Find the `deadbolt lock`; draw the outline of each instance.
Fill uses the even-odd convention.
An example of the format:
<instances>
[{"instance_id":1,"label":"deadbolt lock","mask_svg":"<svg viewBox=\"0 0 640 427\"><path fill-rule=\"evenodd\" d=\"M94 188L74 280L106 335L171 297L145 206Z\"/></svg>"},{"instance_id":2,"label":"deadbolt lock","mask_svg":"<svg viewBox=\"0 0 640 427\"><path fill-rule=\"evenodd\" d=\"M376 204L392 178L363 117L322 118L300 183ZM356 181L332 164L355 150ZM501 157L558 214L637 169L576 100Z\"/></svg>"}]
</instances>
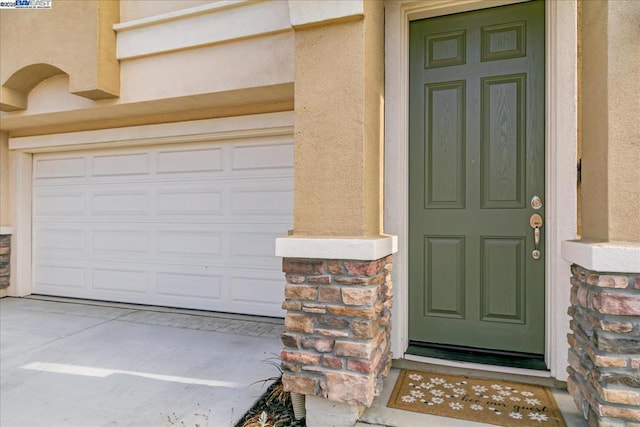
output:
<instances>
[{"instance_id":1,"label":"deadbolt lock","mask_svg":"<svg viewBox=\"0 0 640 427\"><path fill-rule=\"evenodd\" d=\"M540 197L536 195L532 198L530 203L532 208L536 210L541 209L542 205L542 201Z\"/></svg>"}]
</instances>

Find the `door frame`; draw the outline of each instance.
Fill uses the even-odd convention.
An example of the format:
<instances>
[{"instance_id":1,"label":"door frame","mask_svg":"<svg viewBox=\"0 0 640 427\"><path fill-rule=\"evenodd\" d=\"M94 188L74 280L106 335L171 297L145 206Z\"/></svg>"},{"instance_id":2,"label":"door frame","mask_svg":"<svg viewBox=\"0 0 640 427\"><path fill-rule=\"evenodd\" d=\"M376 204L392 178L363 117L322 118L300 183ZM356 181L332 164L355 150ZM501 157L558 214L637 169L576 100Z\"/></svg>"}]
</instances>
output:
<instances>
[{"instance_id":1,"label":"door frame","mask_svg":"<svg viewBox=\"0 0 640 427\"><path fill-rule=\"evenodd\" d=\"M566 338L569 328L568 308L570 304L570 264L561 257L561 241L575 239L577 230L576 150L577 146L577 1L571 0L562 2L548 1L545 6L545 83L545 186L546 190L545 253L545 361L550 371L536 373L532 371L467 363L463 366L493 371L523 373L530 375L550 376L560 380L566 380L568 346ZM408 116L409 81L408 29L410 21L522 2L526 0L386 0L385 5L385 191L384 217L385 233L398 235L399 247L394 262L395 302L392 313L395 327L392 331L392 351L396 358L426 359L405 354L409 342L408 285ZM458 362L440 361L444 365L461 366Z\"/></svg>"}]
</instances>

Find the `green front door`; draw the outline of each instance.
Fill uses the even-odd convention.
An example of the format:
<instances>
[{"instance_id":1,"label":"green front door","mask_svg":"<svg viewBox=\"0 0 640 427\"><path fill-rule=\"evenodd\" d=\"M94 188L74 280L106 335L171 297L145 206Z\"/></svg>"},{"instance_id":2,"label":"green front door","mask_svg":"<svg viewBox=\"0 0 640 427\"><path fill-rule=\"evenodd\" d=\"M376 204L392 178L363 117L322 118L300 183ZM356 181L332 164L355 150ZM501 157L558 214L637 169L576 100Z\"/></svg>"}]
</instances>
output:
<instances>
[{"instance_id":1,"label":"green front door","mask_svg":"<svg viewBox=\"0 0 640 427\"><path fill-rule=\"evenodd\" d=\"M534 230L530 225L530 216L537 213L544 219L544 165L545 105L544 2L534 1L525 3L410 22L409 234L410 340L414 342L534 354L544 354L545 305L544 288L544 224L541 230L539 244L541 256L534 260ZM534 210L533 196L538 196L543 205Z\"/></svg>"}]
</instances>

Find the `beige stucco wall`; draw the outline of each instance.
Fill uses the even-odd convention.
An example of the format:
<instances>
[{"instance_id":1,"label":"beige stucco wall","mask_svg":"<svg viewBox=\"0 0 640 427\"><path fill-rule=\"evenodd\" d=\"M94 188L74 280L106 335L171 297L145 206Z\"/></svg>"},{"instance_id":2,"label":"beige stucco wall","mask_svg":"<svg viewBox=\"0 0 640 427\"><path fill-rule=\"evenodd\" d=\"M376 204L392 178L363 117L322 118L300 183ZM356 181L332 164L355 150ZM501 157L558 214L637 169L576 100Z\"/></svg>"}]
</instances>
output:
<instances>
[{"instance_id":1,"label":"beige stucco wall","mask_svg":"<svg viewBox=\"0 0 640 427\"><path fill-rule=\"evenodd\" d=\"M119 1L99 1L69 0L54 2L51 9L24 10L14 9L4 9L0 11L0 37L2 44L0 51L0 82L2 86L2 100L4 112L26 107L16 98L27 95L38 84L45 79L54 75L64 73L69 75L69 91L92 99L113 98L119 94L119 69L115 54L116 46L116 37L112 26L119 21Z\"/></svg>"},{"instance_id":2,"label":"beige stucco wall","mask_svg":"<svg viewBox=\"0 0 640 427\"><path fill-rule=\"evenodd\" d=\"M365 165L364 170L365 185L364 202L364 217L366 234L380 234L383 230L383 195L384 181L383 177L384 159L384 10L381 1L364 1L364 10L366 18L365 25L365 102L364 121L365 125L364 158Z\"/></svg>"},{"instance_id":3,"label":"beige stucco wall","mask_svg":"<svg viewBox=\"0 0 640 427\"><path fill-rule=\"evenodd\" d=\"M9 207L9 163L8 134L5 132L0 132L0 227L12 226L9 216L10 214ZM0 298L6 296L8 292L7 288L0 288Z\"/></svg>"},{"instance_id":4,"label":"beige stucco wall","mask_svg":"<svg viewBox=\"0 0 640 427\"><path fill-rule=\"evenodd\" d=\"M0 125L2 129L11 131L13 136L63 132L207 118L293 110L293 33L283 33L237 42L175 52L165 55L151 56L122 62L122 91L120 97L112 100L92 101L68 93L66 76L55 76L38 85L29 95L29 109L4 115Z\"/></svg>"},{"instance_id":5,"label":"beige stucco wall","mask_svg":"<svg viewBox=\"0 0 640 427\"><path fill-rule=\"evenodd\" d=\"M609 240L620 240L640 242L640 80L640 2L633 0L623 1L609 1L609 53L608 57L609 67L608 79L610 100L608 117L609 121L608 179L609 191Z\"/></svg>"},{"instance_id":6,"label":"beige stucco wall","mask_svg":"<svg viewBox=\"0 0 640 427\"><path fill-rule=\"evenodd\" d=\"M640 182L638 178L638 165L640 161L640 107L640 78L640 28L637 24L640 20L640 2L619 0L608 2L586 1L582 3L583 30L582 34L581 125L583 170L582 179L582 237L586 240L621 241L640 242Z\"/></svg>"},{"instance_id":7,"label":"beige stucco wall","mask_svg":"<svg viewBox=\"0 0 640 427\"><path fill-rule=\"evenodd\" d=\"M367 236L379 235L382 230L382 188L381 165L382 161L383 57L383 17L382 1L365 2L365 18L355 21L295 30L295 100L297 107L295 111L295 162L294 235Z\"/></svg>"},{"instance_id":8,"label":"beige stucco wall","mask_svg":"<svg viewBox=\"0 0 640 427\"><path fill-rule=\"evenodd\" d=\"M287 2L263 3L247 2L235 4L233 9L215 8L200 13L180 15L168 21L164 18L130 29L120 30L129 35L138 31L152 30L161 34L169 29L177 34L191 34L193 22L218 22L217 28L233 28L249 17L253 24L265 19L280 23L284 20L286 24L275 31L260 33L256 26L250 37L235 37L197 45L186 44L178 49L167 46L152 37L150 45L159 51L155 54L127 57L120 60L120 97L112 99L93 100L70 93L74 75L54 75L39 83L27 94L28 106L25 110L2 113L0 129L10 132L12 137L200 119L293 110L294 52L294 36L289 24ZM6 67L12 69L34 60L31 53L14 52L15 56L9 58ZM122 10L134 10L151 12L146 1L136 2L129 0ZM186 40L205 40L215 32L210 25ZM38 57L40 61L59 61L45 53ZM16 25L20 27L29 15L23 13ZM166 2L179 3L181 7L193 6L191 2ZM2 39L0 51L4 52L5 39ZM87 54L75 52L79 57Z\"/></svg>"},{"instance_id":9,"label":"beige stucco wall","mask_svg":"<svg viewBox=\"0 0 640 427\"><path fill-rule=\"evenodd\" d=\"M8 132L0 132L0 226L10 226L9 215L9 161L8 138Z\"/></svg>"},{"instance_id":10,"label":"beige stucco wall","mask_svg":"<svg viewBox=\"0 0 640 427\"><path fill-rule=\"evenodd\" d=\"M583 38L583 29L582 6L583 0L578 0L576 6L576 18L577 56L576 60L577 70L576 82L577 86L577 103L576 114L577 124L576 135L577 139L576 156L578 160L582 158L582 108L580 107L582 102L582 84L583 62L582 48ZM576 191L576 237L579 238L582 236L582 184L581 177L578 181Z\"/></svg>"},{"instance_id":11,"label":"beige stucco wall","mask_svg":"<svg viewBox=\"0 0 640 427\"><path fill-rule=\"evenodd\" d=\"M157 0L146 0L142 1L126 0L120 0L120 14L122 22L146 18L190 8L207 5L216 2L209 0L181 0L177 1Z\"/></svg>"},{"instance_id":12,"label":"beige stucco wall","mask_svg":"<svg viewBox=\"0 0 640 427\"><path fill-rule=\"evenodd\" d=\"M581 93L582 168L582 200L584 208L582 212L582 234L584 238L598 238L604 240L608 239L608 211L606 201L608 197L607 172L607 150L608 128L607 112L608 104L606 75L607 71L606 38L607 20L607 6L605 2L588 2L582 2L582 26L588 30L582 32L583 37L582 46L583 53L582 64L582 88L589 88Z\"/></svg>"}]
</instances>

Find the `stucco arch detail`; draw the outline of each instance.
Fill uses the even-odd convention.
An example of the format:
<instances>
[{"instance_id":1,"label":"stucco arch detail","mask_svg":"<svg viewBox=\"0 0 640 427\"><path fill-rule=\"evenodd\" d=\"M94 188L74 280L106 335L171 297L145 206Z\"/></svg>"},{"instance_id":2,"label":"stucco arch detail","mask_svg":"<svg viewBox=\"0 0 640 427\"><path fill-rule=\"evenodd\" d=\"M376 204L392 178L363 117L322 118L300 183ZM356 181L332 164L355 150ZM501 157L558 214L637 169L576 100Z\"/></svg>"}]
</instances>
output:
<instances>
[{"instance_id":1,"label":"stucco arch detail","mask_svg":"<svg viewBox=\"0 0 640 427\"><path fill-rule=\"evenodd\" d=\"M38 83L56 75L65 74L69 75L69 92L93 100L105 99L118 97L120 89L120 66L116 56L116 36L113 25L119 22L119 1L106 1L89 0L57 2L50 10L30 12L29 19L18 19L19 10L3 10L0 14L0 36L3 41L3 48L0 52L0 81L2 85L0 89L0 111L14 111L27 109L28 94ZM61 27L66 29L60 32Z\"/></svg>"},{"instance_id":2,"label":"stucco arch detail","mask_svg":"<svg viewBox=\"0 0 640 427\"><path fill-rule=\"evenodd\" d=\"M12 111L27 109L27 100L29 92L40 83L45 80L56 75L68 74L61 69L50 64L41 63L39 64L33 64L22 68L10 76L2 86L0 92L0 109L3 111Z\"/></svg>"}]
</instances>

